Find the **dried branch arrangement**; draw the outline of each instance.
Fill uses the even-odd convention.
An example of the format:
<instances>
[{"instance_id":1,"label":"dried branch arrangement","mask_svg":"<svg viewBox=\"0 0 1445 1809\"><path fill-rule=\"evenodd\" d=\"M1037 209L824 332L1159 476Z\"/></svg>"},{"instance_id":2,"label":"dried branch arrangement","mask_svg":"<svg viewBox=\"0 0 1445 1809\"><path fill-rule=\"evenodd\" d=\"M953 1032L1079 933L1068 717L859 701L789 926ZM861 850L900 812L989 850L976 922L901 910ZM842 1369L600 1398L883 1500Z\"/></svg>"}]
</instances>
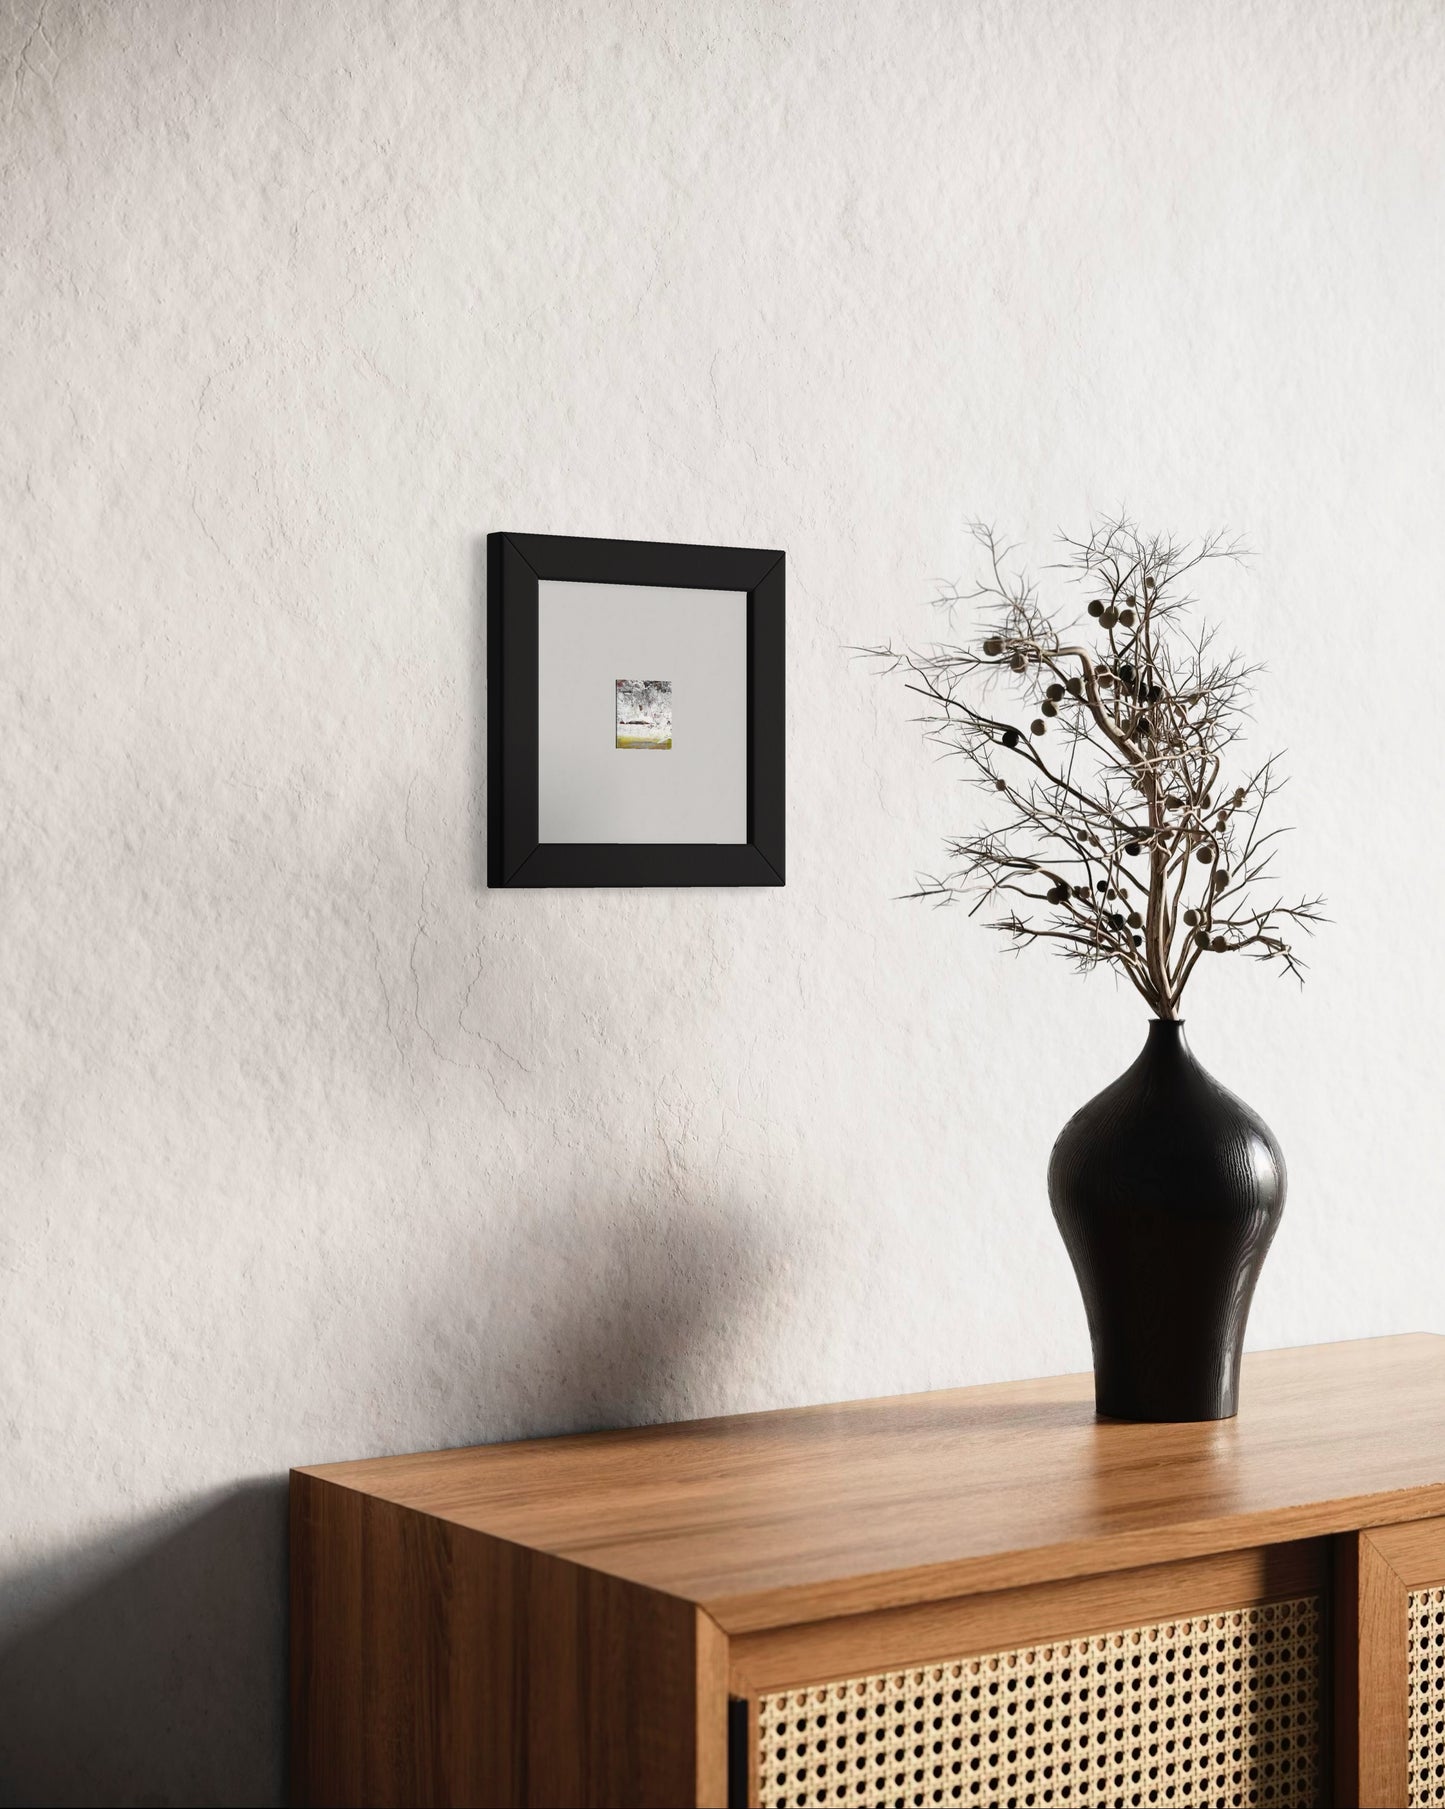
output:
<instances>
[{"instance_id":1,"label":"dried branch arrangement","mask_svg":"<svg viewBox=\"0 0 1445 1809\"><path fill-rule=\"evenodd\" d=\"M1183 991L1201 958L1235 953L1269 961L1302 978L1290 935L1322 921L1319 898L1288 904L1274 893L1269 870L1278 829L1265 826L1280 781L1274 757L1236 775L1225 772L1242 734L1256 670L1215 652L1213 629L1193 626L1189 576L1209 561L1240 558L1240 548L1216 535L1193 547L1143 532L1122 516L1101 522L1085 539L1061 538L1063 569L1083 592L1076 626L1061 626L1066 610L1044 608L1034 578L1005 570L1012 553L986 526L973 529L986 558L986 575L973 590L949 590L940 604L980 606L986 622L978 646L938 645L928 652L867 649L927 700L926 737L967 764L971 781L995 795L1005 815L998 828L947 842L951 870L923 882L915 896L1005 910L994 923L1016 945L1048 941L1085 971L1107 962L1120 970L1161 1019L1177 1019Z\"/></svg>"}]
</instances>

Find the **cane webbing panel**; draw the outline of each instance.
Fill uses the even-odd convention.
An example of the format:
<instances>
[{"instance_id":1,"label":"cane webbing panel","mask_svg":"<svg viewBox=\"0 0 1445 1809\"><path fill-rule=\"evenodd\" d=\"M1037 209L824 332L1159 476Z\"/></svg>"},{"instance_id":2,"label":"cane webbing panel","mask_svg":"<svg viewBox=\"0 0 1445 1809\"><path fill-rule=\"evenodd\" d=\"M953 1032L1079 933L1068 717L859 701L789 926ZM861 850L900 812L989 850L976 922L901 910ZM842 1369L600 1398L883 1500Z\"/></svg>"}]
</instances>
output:
<instances>
[{"instance_id":1,"label":"cane webbing panel","mask_svg":"<svg viewBox=\"0 0 1445 1809\"><path fill-rule=\"evenodd\" d=\"M1409 1803L1412 1809L1417 1805L1445 1805L1445 1588L1432 1588L1409 1593Z\"/></svg>"},{"instance_id":2,"label":"cane webbing panel","mask_svg":"<svg viewBox=\"0 0 1445 1809\"><path fill-rule=\"evenodd\" d=\"M827 1805L1018 1805L1022 1806L1265 1805L1314 1809L1320 1790L1321 1627L1318 1599L1311 1596L766 1695L758 1700L758 1801L766 1809Z\"/></svg>"}]
</instances>

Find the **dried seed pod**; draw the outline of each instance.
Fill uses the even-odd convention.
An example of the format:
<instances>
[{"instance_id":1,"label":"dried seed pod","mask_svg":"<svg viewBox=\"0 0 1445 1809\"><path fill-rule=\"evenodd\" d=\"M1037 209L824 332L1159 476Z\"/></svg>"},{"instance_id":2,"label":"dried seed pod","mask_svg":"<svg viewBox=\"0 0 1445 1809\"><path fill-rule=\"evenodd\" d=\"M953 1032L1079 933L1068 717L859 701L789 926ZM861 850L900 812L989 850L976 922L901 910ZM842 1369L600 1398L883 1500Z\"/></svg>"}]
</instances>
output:
<instances>
[{"instance_id":1,"label":"dried seed pod","mask_svg":"<svg viewBox=\"0 0 1445 1809\"><path fill-rule=\"evenodd\" d=\"M1092 599L1088 605L1088 613L1091 617L1098 618L1102 616L1105 606L1101 600L1097 599Z\"/></svg>"},{"instance_id":2,"label":"dried seed pod","mask_svg":"<svg viewBox=\"0 0 1445 1809\"><path fill-rule=\"evenodd\" d=\"M1090 889L1087 885L1077 884L1073 888L1073 894L1076 899L1085 900L1091 899Z\"/></svg>"},{"instance_id":3,"label":"dried seed pod","mask_svg":"<svg viewBox=\"0 0 1445 1809\"><path fill-rule=\"evenodd\" d=\"M1246 793L1243 787L1236 789L1233 795L1233 802L1236 807L1242 806L1246 800Z\"/></svg>"},{"instance_id":4,"label":"dried seed pod","mask_svg":"<svg viewBox=\"0 0 1445 1809\"><path fill-rule=\"evenodd\" d=\"M1040 705L1041 712L1044 717L1056 717L1058 713L1056 704L1046 698Z\"/></svg>"},{"instance_id":5,"label":"dried seed pod","mask_svg":"<svg viewBox=\"0 0 1445 1809\"><path fill-rule=\"evenodd\" d=\"M1207 933L1202 930L1198 930L1195 934L1194 939L1196 946L1202 950L1208 950L1210 946L1210 939Z\"/></svg>"},{"instance_id":6,"label":"dried seed pod","mask_svg":"<svg viewBox=\"0 0 1445 1809\"><path fill-rule=\"evenodd\" d=\"M1002 731L1000 738L1004 746L1011 749L1018 746L1020 739L1020 733L1016 728L1008 727Z\"/></svg>"},{"instance_id":7,"label":"dried seed pod","mask_svg":"<svg viewBox=\"0 0 1445 1809\"><path fill-rule=\"evenodd\" d=\"M1212 881L1213 886L1218 890L1222 890L1227 886L1230 876L1225 868L1216 868Z\"/></svg>"},{"instance_id":8,"label":"dried seed pod","mask_svg":"<svg viewBox=\"0 0 1445 1809\"><path fill-rule=\"evenodd\" d=\"M1021 673L1025 671L1028 663L1025 654L1021 651L1015 651L1011 656L1009 662L1010 669L1016 673Z\"/></svg>"},{"instance_id":9,"label":"dried seed pod","mask_svg":"<svg viewBox=\"0 0 1445 1809\"><path fill-rule=\"evenodd\" d=\"M1083 687L1081 681L1077 678L1071 678L1066 681L1065 688L1069 695L1079 699L1082 695Z\"/></svg>"},{"instance_id":10,"label":"dried seed pod","mask_svg":"<svg viewBox=\"0 0 1445 1809\"><path fill-rule=\"evenodd\" d=\"M1128 914L1127 920L1130 927L1134 929L1142 928L1143 919L1140 913L1136 910L1131 910Z\"/></svg>"},{"instance_id":11,"label":"dried seed pod","mask_svg":"<svg viewBox=\"0 0 1445 1809\"><path fill-rule=\"evenodd\" d=\"M1211 845L1205 844L1196 849L1196 859L1205 863L1215 860L1215 851Z\"/></svg>"},{"instance_id":12,"label":"dried seed pod","mask_svg":"<svg viewBox=\"0 0 1445 1809\"><path fill-rule=\"evenodd\" d=\"M1136 949L1142 946L1142 936L1138 934L1134 934L1131 939L1133 945Z\"/></svg>"},{"instance_id":13,"label":"dried seed pod","mask_svg":"<svg viewBox=\"0 0 1445 1809\"><path fill-rule=\"evenodd\" d=\"M1137 857L1142 851L1141 844L1137 841L1131 841L1125 844L1125 854L1131 857Z\"/></svg>"},{"instance_id":14,"label":"dried seed pod","mask_svg":"<svg viewBox=\"0 0 1445 1809\"><path fill-rule=\"evenodd\" d=\"M1200 920L1198 911L1192 908L1186 909L1183 915L1183 920L1187 926L1193 927L1198 925Z\"/></svg>"},{"instance_id":15,"label":"dried seed pod","mask_svg":"<svg viewBox=\"0 0 1445 1809\"><path fill-rule=\"evenodd\" d=\"M1121 663L1118 668L1118 676L1121 682L1127 686L1133 685L1136 677L1136 672L1134 666L1126 661Z\"/></svg>"},{"instance_id":16,"label":"dried seed pod","mask_svg":"<svg viewBox=\"0 0 1445 1809\"><path fill-rule=\"evenodd\" d=\"M1152 576L1146 576L1144 583L1145 592L1153 592L1156 588L1156 582Z\"/></svg>"},{"instance_id":17,"label":"dried seed pod","mask_svg":"<svg viewBox=\"0 0 1445 1809\"><path fill-rule=\"evenodd\" d=\"M1040 718L1035 718L1030 726L1032 734L1036 736L1042 736L1046 731L1046 723Z\"/></svg>"},{"instance_id":18,"label":"dried seed pod","mask_svg":"<svg viewBox=\"0 0 1445 1809\"><path fill-rule=\"evenodd\" d=\"M1096 886L1097 891L1101 893L1108 893L1108 888L1107 881L1101 879Z\"/></svg>"},{"instance_id":19,"label":"dried seed pod","mask_svg":"<svg viewBox=\"0 0 1445 1809\"><path fill-rule=\"evenodd\" d=\"M1098 687L1102 690L1107 690L1111 688L1113 683L1113 679L1111 674L1106 669L1098 673L1097 680Z\"/></svg>"},{"instance_id":20,"label":"dried seed pod","mask_svg":"<svg viewBox=\"0 0 1445 1809\"><path fill-rule=\"evenodd\" d=\"M1116 888L1111 886L1107 888L1106 895L1108 899L1113 900L1117 898L1118 894Z\"/></svg>"},{"instance_id":21,"label":"dried seed pod","mask_svg":"<svg viewBox=\"0 0 1445 1809\"><path fill-rule=\"evenodd\" d=\"M1064 902L1069 894L1062 888L1056 886L1049 889L1046 895L1047 902L1051 904L1059 904Z\"/></svg>"},{"instance_id":22,"label":"dried seed pod","mask_svg":"<svg viewBox=\"0 0 1445 1809\"><path fill-rule=\"evenodd\" d=\"M1119 619L1117 610L1111 605L1102 612L1100 623L1103 628L1110 629L1115 626Z\"/></svg>"},{"instance_id":23,"label":"dried seed pod","mask_svg":"<svg viewBox=\"0 0 1445 1809\"><path fill-rule=\"evenodd\" d=\"M1003 650L1003 641L997 636L986 639L983 643L982 651L986 656L995 657L1001 654Z\"/></svg>"},{"instance_id":24,"label":"dried seed pod","mask_svg":"<svg viewBox=\"0 0 1445 1809\"><path fill-rule=\"evenodd\" d=\"M1045 696L1054 703L1061 701L1065 694L1065 690L1062 684L1055 682L1047 686Z\"/></svg>"},{"instance_id":25,"label":"dried seed pod","mask_svg":"<svg viewBox=\"0 0 1445 1809\"><path fill-rule=\"evenodd\" d=\"M1163 799L1164 806L1169 809L1180 809L1184 807L1185 801L1183 797L1176 794L1169 794Z\"/></svg>"},{"instance_id":26,"label":"dried seed pod","mask_svg":"<svg viewBox=\"0 0 1445 1809\"><path fill-rule=\"evenodd\" d=\"M1135 732L1137 736L1144 738L1148 738L1152 732L1150 721L1145 717L1141 717L1138 721Z\"/></svg>"},{"instance_id":27,"label":"dried seed pod","mask_svg":"<svg viewBox=\"0 0 1445 1809\"><path fill-rule=\"evenodd\" d=\"M1125 594L1125 600L1126 604L1131 606L1135 604L1137 600L1135 593L1130 592Z\"/></svg>"},{"instance_id":28,"label":"dried seed pod","mask_svg":"<svg viewBox=\"0 0 1445 1809\"><path fill-rule=\"evenodd\" d=\"M1225 952L1228 946L1226 939L1222 936L1218 935L1211 940L1210 947L1213 952Z\"/></svg>"},{"instance_id":29,"label":"dried seed pod","mask_svg":"<svg viewBox=\"0 0 1445 1809\"><path fill-rule=\"evenodd\" d=\"M995 789L999 791L1006 791L1008 788L1006 780L999 778L995 780Z\"/></svg>"},{"instance_id":30,"label":"dried seed pod","mask_svg":"<svg viewBox=\"0 0 1445 1809\"><path fill-rule=\"evenodd\" d=\"M1133 609L1125 607L1119 614L1119 623L1126 628L1130 628L1134 626L1136 618Z\"/></svg>"},{"instance_id":31,"label":"dried seed pod","mask_svg":"<svg viewBox=\"0 0 1445 1809\"><path fill-rule=\"evenodd\" d=\"M1212 807L1212 797L1209 793L1205 793L1202 800L1202 806L1206 811Z\"/></svg>"}]
</instances>

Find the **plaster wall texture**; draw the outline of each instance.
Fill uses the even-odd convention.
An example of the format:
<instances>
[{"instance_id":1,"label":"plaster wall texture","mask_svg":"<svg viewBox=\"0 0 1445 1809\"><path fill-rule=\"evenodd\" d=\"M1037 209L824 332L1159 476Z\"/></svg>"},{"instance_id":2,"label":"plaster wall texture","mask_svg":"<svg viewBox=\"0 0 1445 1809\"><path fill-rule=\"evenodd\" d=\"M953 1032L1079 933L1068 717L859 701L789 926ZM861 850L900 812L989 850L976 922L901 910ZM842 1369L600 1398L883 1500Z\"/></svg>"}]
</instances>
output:
<instances>
[{"instance_id":1,"label":"plaster wall texture","mask_svg":"<svg viewBox=\"0 0 1445 1809\"><path fill-rule=\"evenodd\" d=\"M1133 997L1043 958L1014 962L965 915L897 901L974 802L922 748L905 694L849 660L855 642L931 635L933 581L969 576L972 515L1040 539L1115 504L1183 534L1227 523L1248 533L1258 558L1207 592L1233 638L1266 664L1260 739L1290 749L1288 880L1331 901L1305 991L1241 962L1202 968L1186 1014L1199 1056L1273 1124L1291 1161L1292 1193L1250 1324L1254 1346L1440 1326L1442 1116L1438 681L1445 427L1440 328L1445 11L1426 0L1242 0L632 4L18 0L0 10L0 1137L0 1429L0 1791L7 1800L274 1803L283 1794L283 1475L288 1464L1086 1367L1085 1321L1042 1188L1048 1146L1066 1116L1132 1059L1145 1027ZM789 883L784 891L487 892L482 537L492 528L780 546L790 557Z\"/></svg>"}]
</instances>

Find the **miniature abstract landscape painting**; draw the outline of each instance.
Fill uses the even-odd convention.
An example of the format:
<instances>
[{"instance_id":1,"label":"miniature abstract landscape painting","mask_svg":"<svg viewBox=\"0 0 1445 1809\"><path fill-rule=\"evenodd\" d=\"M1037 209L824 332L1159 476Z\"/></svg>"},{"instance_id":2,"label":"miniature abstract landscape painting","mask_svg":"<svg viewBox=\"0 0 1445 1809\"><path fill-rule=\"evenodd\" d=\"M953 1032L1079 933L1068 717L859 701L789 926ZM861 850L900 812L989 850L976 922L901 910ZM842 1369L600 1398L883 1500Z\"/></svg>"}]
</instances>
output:
<instances>
[{"instance_id":1,"label":"miniature abstract landscape painting","mask_svg":"<svg viewBox=\"0 0 1445 1809\"><path fill-rule=\"evenodd\" d=\"M616 697L616 748L665 750L672 748L672 686L670 680L617 679L615 683Z\"/></svg>"}]
</instances>

